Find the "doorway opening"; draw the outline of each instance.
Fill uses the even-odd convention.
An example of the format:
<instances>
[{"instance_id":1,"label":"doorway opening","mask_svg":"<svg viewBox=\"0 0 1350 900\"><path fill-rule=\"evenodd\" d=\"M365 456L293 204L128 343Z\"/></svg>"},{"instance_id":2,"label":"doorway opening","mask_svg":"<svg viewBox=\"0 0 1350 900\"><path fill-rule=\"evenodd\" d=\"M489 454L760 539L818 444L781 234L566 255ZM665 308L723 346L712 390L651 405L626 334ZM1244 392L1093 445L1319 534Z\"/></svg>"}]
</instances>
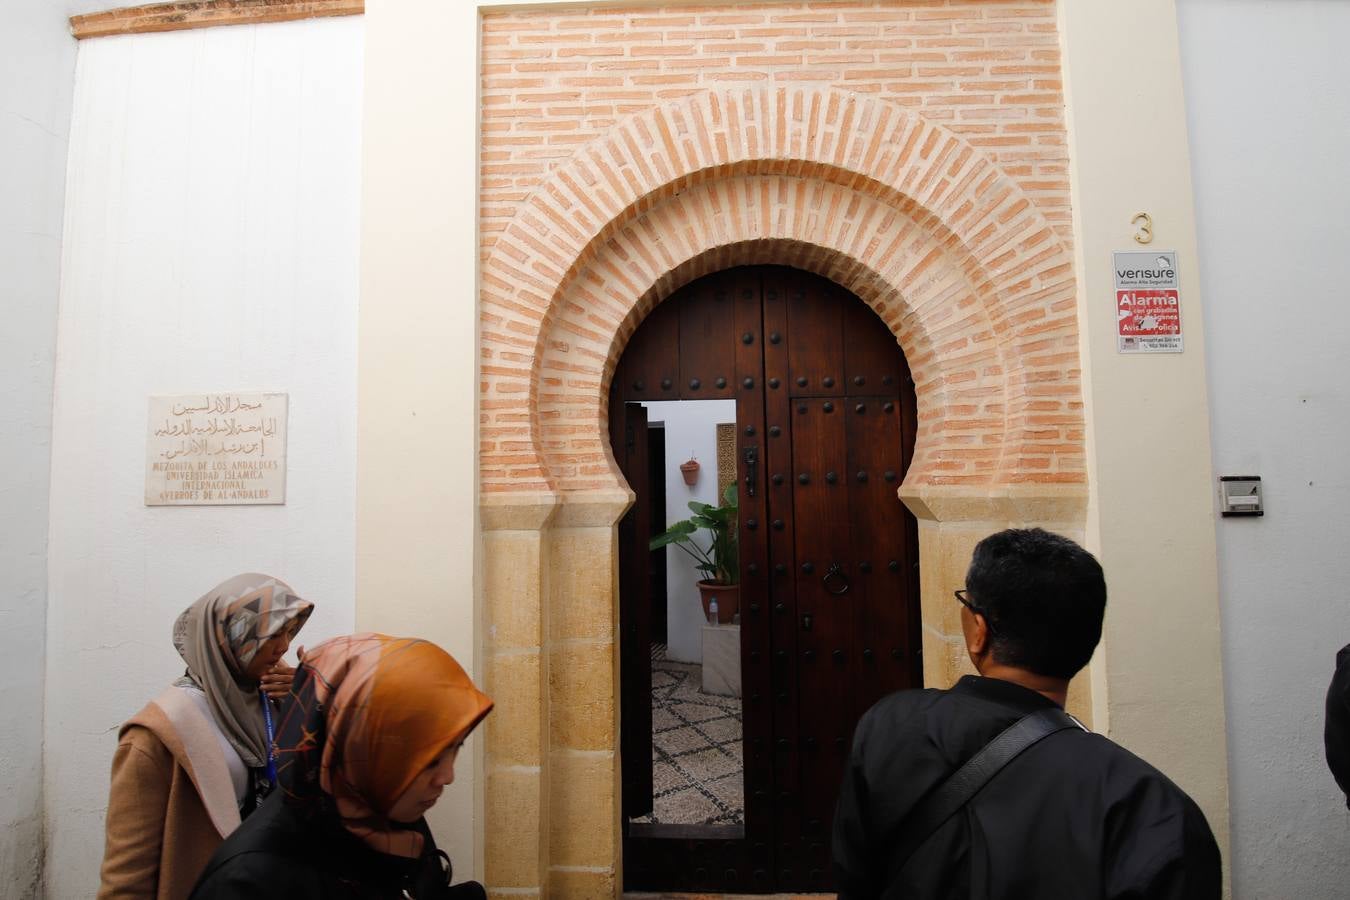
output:
<instances>
[{"instance_id":1,"label":"doorway opening","mask_svg":"<svg viewBox=\"0 0 1350 900\"><path fill-rule=\"evenodd\" d=\"M635 332L616 368L610 395L610 435L616 458L637 499L619 527L624 890L751 892L831 890L829 836L835 797L854 725L862 712L888 692L921 685L917 525L896 494L913 453L916 427L913 381L894 335L862 300L825 278L782 266L730 268L687 284L655 309ZM689 501L734 507L736 599L722 598L716 625L697 594L686 547L648 550L653 537L699 511ZM680 465L697 462L695 484L686 483ZM693 538L706 547L711 533L702 528Z\"/></svg>"},{"instance_id":2,"label":"doorway opening","mask_svg":"<svg viewBox=\"0 0 1350 900\"><path fill-rule=\"evenodd\" d=\"M729 399L628 402L624 415L631 428L645 430L645 447L637 434L624 451L639 466L643 454L664 464L648 466L644 494L651 497L647 541L674 540L649 556L651 680L651 811L631 819L635 826L705 826L703 834L733 838L743 833L744 800L739 609L729 598L734 586L720 592L720 608L689 601L700 596L698 583L707 574L698 568L735 554L736 504L736 401ZM722 529L720 542L702 524ZM634 535L637 553L644 548ZM683 602L667 604L670 595Z\"/></svg>"}]
</instances>

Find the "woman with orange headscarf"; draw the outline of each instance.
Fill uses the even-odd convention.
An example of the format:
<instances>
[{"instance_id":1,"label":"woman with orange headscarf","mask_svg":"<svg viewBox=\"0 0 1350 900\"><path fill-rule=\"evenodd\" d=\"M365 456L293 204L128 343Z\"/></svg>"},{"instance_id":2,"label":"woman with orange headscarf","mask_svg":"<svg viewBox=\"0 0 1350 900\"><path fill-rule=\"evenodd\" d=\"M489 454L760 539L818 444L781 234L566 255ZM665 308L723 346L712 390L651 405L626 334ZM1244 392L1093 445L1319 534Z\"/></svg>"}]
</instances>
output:
<instances>
[{"instance_id":1,"label":"woman with orange headscarf","mask_svg":"<svg viewBox=\"0 0 1350 900\"><path fill-rule=\"evenodd\" d=\"M428 641L366 634L333 639L304 654L276 737L280 790L219 848L191 895L196 900L248 897L252 900L324 898L414 898L418 900L468 900L485 896L475 881L450 887L449 857L437 849L423 815L437 802L444 787L453 781L456 756L466 738L493 706L448 653Z\"/></svg>"}]
</instances>

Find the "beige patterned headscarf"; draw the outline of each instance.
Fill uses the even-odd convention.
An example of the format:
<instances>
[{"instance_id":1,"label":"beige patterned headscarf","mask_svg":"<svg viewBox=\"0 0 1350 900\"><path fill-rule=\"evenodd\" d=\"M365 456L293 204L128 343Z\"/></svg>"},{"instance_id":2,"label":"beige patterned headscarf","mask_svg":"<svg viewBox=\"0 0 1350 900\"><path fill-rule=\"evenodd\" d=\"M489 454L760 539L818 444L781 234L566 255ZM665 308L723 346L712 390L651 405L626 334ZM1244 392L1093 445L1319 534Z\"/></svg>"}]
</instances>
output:
<instances>
[{"instance_id":1,"label":"beige patterned headscarf","mask_svg":"<svg viewBox=\"0 0 1350 900\"><path fill-rule=\"evenodd\" d=\"M204 595L178 617L173 628L173 644L187 665L187 673L178 683L189 682L203 690L216 723L247 766L256 768L267 764L267 738L257 681L247 680L244 672L261 647L273 637L292 627L298 632L312 612L313 604L296 596L287 584L265 574L249 573L232 577Z\"/></svg>"}]
</instances>

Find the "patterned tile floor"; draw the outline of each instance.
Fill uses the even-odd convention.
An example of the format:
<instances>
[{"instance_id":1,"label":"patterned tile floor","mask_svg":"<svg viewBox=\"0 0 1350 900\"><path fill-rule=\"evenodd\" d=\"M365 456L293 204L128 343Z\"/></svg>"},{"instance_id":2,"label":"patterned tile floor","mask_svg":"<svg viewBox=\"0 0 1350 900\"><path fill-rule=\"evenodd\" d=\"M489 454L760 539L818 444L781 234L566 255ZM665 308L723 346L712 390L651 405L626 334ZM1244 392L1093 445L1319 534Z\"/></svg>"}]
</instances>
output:
<instances>
[{"instance_id":1,"label":"patterned tile floor","mask_svg":"<svg viewBox=\"0 0 1350 900\"><path fill-rule=\"evenodd\" d=\"M741 698L706 694L701 691L701 666L666 659L664 645L652 645L653 786L654 812L633 821L664 824L697 824L736 825L744 823L744 807Z\"/></svg>"}]
</instances>

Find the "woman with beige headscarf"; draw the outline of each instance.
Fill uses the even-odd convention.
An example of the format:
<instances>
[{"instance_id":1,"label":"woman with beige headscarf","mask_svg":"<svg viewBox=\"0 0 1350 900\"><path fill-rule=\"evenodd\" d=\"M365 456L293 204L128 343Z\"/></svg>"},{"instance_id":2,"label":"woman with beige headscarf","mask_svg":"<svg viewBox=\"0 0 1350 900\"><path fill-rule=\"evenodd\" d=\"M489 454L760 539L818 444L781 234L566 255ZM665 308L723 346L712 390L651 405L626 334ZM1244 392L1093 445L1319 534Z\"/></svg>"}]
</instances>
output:
<instances>
[{"instance_id":1,"label":"woman with beige headscarf","mask_svg":"<svg viewBox=\"0 0 1350 900\"><path fill-rule=\"evenodd\" d=\"M231 578L203 596L179 616L173 627L173 644L187 666L185 674L122 726L113 763L99 898L185 899L212 853L277 783L269 730L277 709L262 693L285 695L292 673L280 660L314 608L284 583L267 575L252 573Z\"/></svg>"},{"instance_id":2,"label":"woman with beige headscarf","mask_svg":"<svg viewBox=\"0 0 1350 900\"><path fill-rule=\"evenodd\" d=\"M455 760L464 740L492 708L492 701L479 691L452 656L425 640L365 634L333 639L304 654L277 735L279 790L217 850L192 894L192 900L274 900L383 900L397 897L418 900L485 900L484 888L474 881L451 886L449 859L438 850L423 817L453 780Z\"/></svg>"}]
</instances>

